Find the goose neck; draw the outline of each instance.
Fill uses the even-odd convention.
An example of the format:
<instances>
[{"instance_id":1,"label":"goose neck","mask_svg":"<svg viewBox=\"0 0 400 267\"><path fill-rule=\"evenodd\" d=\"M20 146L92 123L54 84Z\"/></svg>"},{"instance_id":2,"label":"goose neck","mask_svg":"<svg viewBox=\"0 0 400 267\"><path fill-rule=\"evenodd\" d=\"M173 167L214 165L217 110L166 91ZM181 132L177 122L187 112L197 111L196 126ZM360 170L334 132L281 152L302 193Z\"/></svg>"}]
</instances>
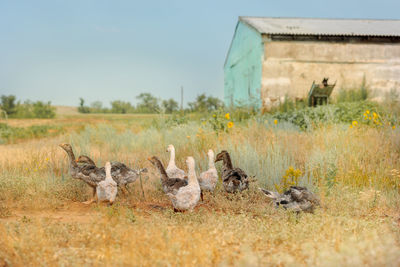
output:
<instances>
[{"instance_id":1,"label":"goose neck","mask_svg":"<svg viewBox=\"0 0 400 267\"><path fill-rule=\"evenodd\" d=\"M195 171L195 169L193 165L189 165L188 172L188 183L190 184L194 184L198 183L197 177Z\"/></svg>"},{"instance_id":2,"label":"goose neck","mask_svg":"<svg viewBox=\"0 0 400 267\"><path fill-rule=\"evenodd\" d=\"M224 156L223 161L224 164L228 169L232 169L233 167L230 156L227 152Z\"/></svg>"},{"instance_id":3,"label":"goose neck","mask_svg":"<svg viewBox=\"0 0 400 267\"><path fill-rule=\"evenodd\" d=\"M158 159L156 162L156 165L163 179L168 179L168 176L163 165L162 164Z\"/></svg>"},{"instance_id":4,"label":"goose neck","mask_svg":"<svg viewBox=\"0 0 400 267\"><path fill-rule=\"evenodd\" d=\"M112 180L111 171L111 167L107 167L105 168L106 174L106 181L111 181Z\"/></svg>"},{"instance_id":5,"label":"goose neck","mask_svg":"<svg viewBox=\"0 0 400 267\"><path fill-rule=\"evenodd\" d=\"M171 167L175 166L175 150L176 149L172 148L170 150L170 158L168 166Z\"/></svg>"},{"instance_id":6,"label":"goose neck","mask_svg":"<svg viewBox=\"0 0 400 267\"><path fill-rule=\"evenodd\" d=\"M208 166L209 164L209 169L215 168L215 164L214 157L210 156L209 157L209 161Z\"/></svg>"},{"instance_id":7,"label":"goose neck","mask_svg":"<svg viewBox=\"0 0 400 267\"><path fill-rule=\"evenodd\" d=\"M73 153L72 149L68 149L70 150L67 150L67 153L69 157L70 161L70 165L74 167L77 167L78 166L76 162L74 153Z\"/></svg>"}]
</instances>

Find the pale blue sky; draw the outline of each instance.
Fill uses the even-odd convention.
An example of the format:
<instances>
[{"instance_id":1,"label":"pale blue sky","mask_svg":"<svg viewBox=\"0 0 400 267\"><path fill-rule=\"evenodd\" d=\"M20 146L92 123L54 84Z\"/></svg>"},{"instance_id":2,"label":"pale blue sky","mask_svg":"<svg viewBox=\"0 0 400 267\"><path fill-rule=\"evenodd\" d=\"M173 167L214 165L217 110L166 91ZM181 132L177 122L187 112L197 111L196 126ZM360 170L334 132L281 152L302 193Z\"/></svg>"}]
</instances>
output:
<instances>
[{"instance_id":1,"label":"pale blue sky","mask_svg":"<svg viewBox=\"0 0 400 267\"><path fill-rule=\"evenodd\" d=\"M15 94L19 99L48 100L57 105L77 105L79 97L85 98L88 103L99 100L106 104L113 100L125 100L135 103L135 97L142 92L150 92L158 97L179 99L181 84L185 89L185 102L192 101L197 94L204 93L223 98L223 63L239 16L310 17L400 19L400 1L342 0L321 1L257 0L185 1L181 0L165 1L138 1L60 0L36 1L0 0L0 94Z\"/></svg>"}]
</instances>

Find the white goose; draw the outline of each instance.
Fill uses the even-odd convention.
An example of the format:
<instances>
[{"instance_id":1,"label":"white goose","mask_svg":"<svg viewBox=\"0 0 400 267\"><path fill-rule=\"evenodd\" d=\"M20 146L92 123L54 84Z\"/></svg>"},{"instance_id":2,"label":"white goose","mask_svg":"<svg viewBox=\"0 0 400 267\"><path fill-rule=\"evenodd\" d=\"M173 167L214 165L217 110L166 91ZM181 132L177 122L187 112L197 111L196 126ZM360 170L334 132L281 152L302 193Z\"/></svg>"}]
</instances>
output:
<instances>
[{"instance_id":1,"label":"white goose","mask_svg":"<svg viewBox=\"0 0 400 267\"><path fill-rule=\"evenodd\" d=\"M199 184L202 191L208 191L213 192L216 186L218 179L218 173L215 167L214 157L214 153L213 150L209 149L207 155L208 153L209 165L209 169L206 171L201 173L199 177ZM203 194L201 194L201 197L203 201Z\"/></svg>"},{"instance_id":2,"label":"white goose","mask_svg":"<svg viewBox=\"0 0 400 267\"><path fill-rule=\"evenodd\" d=\"M172 177L177 178L184 179L186 176L185 172L181 169L178 168L175 163L175 149L173 145L171 143L167 148L167 152L170 152L170 160L166 170L168 177Z\"/></svg>"},{"instance_id":3,"label":"white goose","mask_svg":"<svg viewBox=\"0 0 400 267\"><path fill-rule=\"evenodd\" d=\"M105 168L106 177L104 181L99 182L96 188L97 195L98 201L104 202L108 202L112 205L115 200L117 193L117 183L112 179L111 172L111 163L106 161Z\"/></svg>"},{"instance_id":4,"label":"white goose","mask_svg":"<svg viewBox=\"0 0 400 267\"><path fill-rule=\"evenodd\" d=\"M200 192L201 192L200 188L195 171L195 162L193 157L188 157L186 161L188 168L188 174L189 172L188 181L188 185L179 188L179 190L173 193L167 193L174 207L174 211L187 211L185 210L193 211L194 207L196 206L200 199Z\"/></svg>"}]
</instances>

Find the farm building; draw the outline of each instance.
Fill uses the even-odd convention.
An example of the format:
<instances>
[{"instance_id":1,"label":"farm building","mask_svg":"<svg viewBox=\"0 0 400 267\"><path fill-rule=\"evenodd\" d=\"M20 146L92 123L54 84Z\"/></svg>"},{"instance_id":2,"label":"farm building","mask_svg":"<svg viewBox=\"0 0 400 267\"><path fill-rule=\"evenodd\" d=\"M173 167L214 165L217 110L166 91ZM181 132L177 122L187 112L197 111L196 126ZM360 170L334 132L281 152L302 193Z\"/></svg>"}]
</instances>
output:
<instances>
[{"instance_id":1,"label":"farm building","mask_svg":"<svg viewBox=\"0 0 400 267\"><path fill-rule=\"evenodd\" d=\"M236 105L250 105L260 108L261 106L267 109L280 103L286 96L295 99L305 99L313 82L320 82L323 78L328 77L330 82L336 82L336 88L348 88L360 86L364 79L369 89L373 90L375 97L383 98L386 93L400 89L400 20L325 19L248 17L240 17L224 64L224 101L227 106Z\"/></svg>"}]
</instances>

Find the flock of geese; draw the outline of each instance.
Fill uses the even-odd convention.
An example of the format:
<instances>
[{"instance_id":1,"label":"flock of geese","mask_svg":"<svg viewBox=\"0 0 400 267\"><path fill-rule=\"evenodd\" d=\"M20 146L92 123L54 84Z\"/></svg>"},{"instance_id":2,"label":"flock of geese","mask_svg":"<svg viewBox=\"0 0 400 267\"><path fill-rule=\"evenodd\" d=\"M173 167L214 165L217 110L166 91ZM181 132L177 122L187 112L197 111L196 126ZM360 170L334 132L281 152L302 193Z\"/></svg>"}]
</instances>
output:
<instances>
[{"instance_id":1,"label":"flock of geese","mask_svg":"<svg viewBox=\"0 0 400 267\"><path fill-rule=\"evenodd\" d=\"M249 189L249 183L254 181L254 177L250 177L241 169L237 167L233 167L229 153L225 149L216 155L216 158L212 149L207 152L209 165L207 170L203 172L197 177L195 169L195 161L193 157L186 158L187 172L177 167L175 161L175 149L173 145L169 145L166 151L170 153L170 159L166 169L158 157L154 156L148 159L159 172L162 189L169 198L172 203L175 212L180 211L192 211L200 201L203 201L203 192L214 192L219 178L215 163L222 161L221 179L224 190L228 193L236 193ZM84 203L89 204L96 201L101 202L107 202L112 205L115 200L119 189L124 194L128 193L127 185L134 182L140 177L141 173L147 172L146 168L135 170L130 168L123 163L119 162L106 162L105 167L97 167L93 160L86 156L81 154L76 160L71 144L61 144L60 147L68 153L69 161L69 172L71 176L76 179L80 179L89 185L93 190L92 198ZM293 186L282 194L264 189L258 188L268 197L273 200L275 207L282 207L297 212L313 212L315 207L319 205L319 201L317 197L305 187Z\"/></svg>"}]
</instances>

